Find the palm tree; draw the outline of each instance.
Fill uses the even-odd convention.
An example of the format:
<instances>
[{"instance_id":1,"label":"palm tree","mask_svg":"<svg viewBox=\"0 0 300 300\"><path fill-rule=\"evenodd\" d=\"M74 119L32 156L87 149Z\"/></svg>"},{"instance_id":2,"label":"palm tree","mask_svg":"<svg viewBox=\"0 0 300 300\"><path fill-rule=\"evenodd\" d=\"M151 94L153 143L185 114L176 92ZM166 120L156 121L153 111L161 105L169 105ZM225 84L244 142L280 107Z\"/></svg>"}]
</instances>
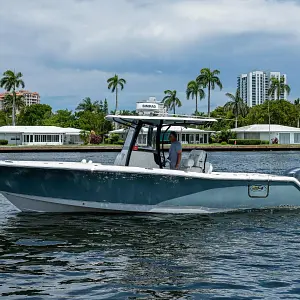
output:
<instances>
[{"instance_id":1,"label":"palm tree","mask_svg":"<svg viewBox=\"0 0 300 300\"><path fill-rule=\"evenodd\" d=\"M222 87L223 87L219 77L217 75L221 74L219 70L214 70L212 71L208 68L204 68L200 71L200 75L196 78L196 80L198 83L203 85L203 87L207 88L208 92L208 117L210 117L211 94L211 90L214 90L217 85L222 91Z\"/></svg>"},{"instance_id":2,"label":"palm tree","mask_svg":"<svg viewBox=\"0 0 300 300\"><path fill-rule=\"evenodd\" d=\"M100 108L100 106L99 101L92 102L91 98L89 97L87 97L83 99L81 103L80 102L76 109L77 110L82 111L86 111L95 112L99 110Z\"/></svg>"},{"instance_id":3,"label":"palm tree","mask_svg":"<svg viewBox=\"0 0 300 300\"><path fill-rule=\"evenodd\" d=\"M226 93L226 96L232 101L227 102L224 106L224 110L227 111L231 111L235 116L235 128L239 127L238 126L238 116L240 115L245 116L247 113L247 106L246 104L240 96L240 91L238 88L236 91L236 94L234 95L230 93Z\"/></svg>"},{"instance_id":4,"label":"palm tree","mask_svg":"<svg viewBox=\"0 0 300 300\"><path fill-rule=\"evenodd\" d=\"M176 90L172 91L171 90L167 90L163 93L167 96L165 96L162 101L167 108L168 110L173 109L173 112L175 116L175 112L176 106L181 108L182 104L178 97L177 96L177 92Z\"/></svg>"},{"instance_id":5,"label":"palm tree","mask_svg":"<svg viewBox=\"0 0 300 300\"><path fill-rule=\"evenodd\" d=\"M14 98L12 94L6 94L4 98L3 104L3 108L5 112L12 112L13 110L13 106L15 102L15 107L16 111L19 111L26 106L25 102L24 97L23 95L17 95L14 103Z\"/></svg>"},{"instance_id":6,"label":"palm tree","mask_svg":"<svg viewBox=\"0 0 300 300\"><path fill-rule=\"evenodd\" d=\"M7 71L3 73L3 77L0 81L0 87L5 89L8 92L12 92L13 96L12 113L12 121L14 127L15 125L15 111L16 93L16 89L20 87L24 88L25 86L24 82L22 79L23 75L21 72L15 73L15 72L11 70L7 70Z\"/></svg>"},{"instance_id":7,"label":"palm tree","mask_svg":"<svg viewBox=\"0 0 300 300\"><path fill-rule=\"evenodd\" d=\"M300 98L299 98L295 100L294 103L294 104L296 107L298 114L297 126L299 129L300 125Z\"/></svg>"},{"instance_id":8,"label":"palm tree","mask_svg":"<svg viewBox=\"0 0 300 300\"><path fill-rule=\"evenodd\" d=\"M126 80L122 78L119 78L117 74L114 74L116 75L112 77L107 80L108 85L108 89L110 89L113 94L115 92L116 101L115 108L115 112L117 112L118 106L118 89L119 85L122 91L123 90L125 83L126 85Z\"/></svg>"},{"instance_id":9,"label":"palm tree","mask_svg":"<svg viewBox=\"0 0 300 300\"><path fill-rule=\"evenodd\" d=\"M268 91L268 96L270 97L274 97L275 99L275 94L277 94L277 100L280 100L281 93L283 92L287 92L288 96L289 94L291 89L290 89L289 85L285 84L284 76L279 79L277 78L272 77L274 78L271 78L270 85Z\"/></svg>"},{"instance_id":10,"label":"palm tree","mask_svg":"<svg viewBox=\"0 0 300 300\"><path fill-rule=\"evenodd\" d=\"M201 83L200 85L197 81L193 80L194 81L190 81L187 86L186 94L188 101L190 98L190 96L193 100L195 96L196 103L196 107L195 112L197 115L198 111L198 94L200 99L201 100L205 98L205 93L203 89L202 88Z\"/></svg>"}]
</instances>

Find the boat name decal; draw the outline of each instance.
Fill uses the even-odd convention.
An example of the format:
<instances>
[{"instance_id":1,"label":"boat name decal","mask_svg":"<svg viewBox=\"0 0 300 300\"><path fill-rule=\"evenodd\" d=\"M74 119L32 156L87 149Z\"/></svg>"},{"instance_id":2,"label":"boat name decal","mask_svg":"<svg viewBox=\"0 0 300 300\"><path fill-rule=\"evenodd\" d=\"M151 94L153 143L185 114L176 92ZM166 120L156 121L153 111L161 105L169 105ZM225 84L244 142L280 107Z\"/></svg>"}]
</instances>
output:
<instances>
[{"instance_id":1,"label":"boat name decal","mask_svg":"<svg viewBox=\"0 0 300 300\"><path fill-rule=\"evenodd\" d=\"M268 188L264 185L252 185L251 187L250 185L250 190L253 192L260 192L265 190Z\"/></svg>"}]
</instances>

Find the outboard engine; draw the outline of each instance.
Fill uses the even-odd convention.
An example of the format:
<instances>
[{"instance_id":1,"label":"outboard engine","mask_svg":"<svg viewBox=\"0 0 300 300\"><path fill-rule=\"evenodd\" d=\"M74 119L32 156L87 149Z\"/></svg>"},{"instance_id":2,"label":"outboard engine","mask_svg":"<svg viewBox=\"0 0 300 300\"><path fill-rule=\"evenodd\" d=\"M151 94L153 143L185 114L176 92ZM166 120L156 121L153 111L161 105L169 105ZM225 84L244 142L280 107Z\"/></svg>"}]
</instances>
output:
<instances>
[{"instance_id":1,"label":"outboard engine","mask_svg":"<svg viewBox=\"0 0 300 300\"><path fill-rule=\"evenodd\" d=\"M298 179L299 182L300 180L300 167L295 167L297 168L293 168L288 170L284 173L284 176L294 177Z\"/></svg>"}]
</instances>

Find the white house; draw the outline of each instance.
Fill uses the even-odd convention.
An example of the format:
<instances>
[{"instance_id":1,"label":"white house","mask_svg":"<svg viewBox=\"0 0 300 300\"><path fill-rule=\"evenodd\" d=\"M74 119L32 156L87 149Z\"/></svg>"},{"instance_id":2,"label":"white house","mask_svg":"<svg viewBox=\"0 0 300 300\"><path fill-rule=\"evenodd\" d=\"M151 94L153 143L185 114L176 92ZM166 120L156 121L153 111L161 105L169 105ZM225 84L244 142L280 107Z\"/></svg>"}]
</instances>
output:
<instances>
[{"instance_id":1,"label":"white house","mask_svg":"<svg viewBox=\"0 0 300 300\"><path fill-rule=\"evenodd\" d=\"M270 126L267 124L256 124L252 125L241 127L231 130L237 133L237 139L257 139L269 141L269 136L271 142L273 138L277 138L279 144L300 144L300 128L291 127L271 124Z\"/></svg>"},{"instance_id":2,"label":"white house","mask_svg":"<svg viewBox=\"0 0 300 300\"><path fill-rule=\"evenodd\" d=\"M19 145L53 145L76 144L81 144L83 143L80 137L81 129L69 128L64 128L53 126L2 126L0 129L0 140L8 140L8 144Z\"/></svg>"},{"instance_id":3,"label":"white house","mask_svg":"<svg viewBox=\"0 0 300 300\"><path fill-rule=\"evenodd\" d=\"M169 133L172 131L176 132L178 136L178 140L183 144L208 144L209 142L209 138L210 134L214 131L207 131L194 128L187 128L180 126L171 126L168 131L164 136L164 140L168 140ZM147 145L148 128L144 127L139 134L137 142L140 145ZM120 137L120 139L125 140L127 132L127 130L125 129L120 129L112 131L111 130L110 134L118 134Z\"/></svg>"}]
</instances>

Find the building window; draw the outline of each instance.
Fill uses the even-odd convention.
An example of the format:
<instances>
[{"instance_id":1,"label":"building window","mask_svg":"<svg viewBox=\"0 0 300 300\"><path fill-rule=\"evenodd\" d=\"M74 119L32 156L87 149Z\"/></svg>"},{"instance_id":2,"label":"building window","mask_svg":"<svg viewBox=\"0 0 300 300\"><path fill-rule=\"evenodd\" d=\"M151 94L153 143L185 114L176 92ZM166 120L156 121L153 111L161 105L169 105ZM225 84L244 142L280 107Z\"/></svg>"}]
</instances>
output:
<instances>
[{"instance_id":1,"label":"building window","mask_svg":"<svg viewBox=\"0 0 300 300\"><path fill-rule=\"evenodd\" d=\"M260 139L260 133L256 133L254 132L252 133L245 133L244 136L245 139Z\"/></svg>"},{"instance_id":2,"label":"building window","mask_svg":"<svg viewBox=\"0 0 300 300\"><path fill-rule=\"evenodd\" d=\"M204 142L203 134L200 134L200 136L199 143L201 144L205 143Z\"/></svg>"},{"instance_id":3,"label":"building window","mask_svg":"<svg viewBox=\"0 0 300 300\"><path fill-rule=\"evenodd\" d=\"M294 133L294 143L299 143L300 145L300 133Z\"/></svg>"},{"instance_id":4,"label":"building window","mask_svg":"<svg viewBox=\"0 0 300 300\"><path fill-rule=\"evenodd\" d=\"M190 141L190 134L186 134L186 141L189 145Z\"/></svg>"},{"instance_id":5,"label":"building window","mask_svg":"<svg viewBox=\"0 0 300 300\"><path fill-rule=\"evenodd\" d=\"M194 135L192 134L190 134L190 143L193 144L194 144Z\"/></svg>"}]
</instances>

